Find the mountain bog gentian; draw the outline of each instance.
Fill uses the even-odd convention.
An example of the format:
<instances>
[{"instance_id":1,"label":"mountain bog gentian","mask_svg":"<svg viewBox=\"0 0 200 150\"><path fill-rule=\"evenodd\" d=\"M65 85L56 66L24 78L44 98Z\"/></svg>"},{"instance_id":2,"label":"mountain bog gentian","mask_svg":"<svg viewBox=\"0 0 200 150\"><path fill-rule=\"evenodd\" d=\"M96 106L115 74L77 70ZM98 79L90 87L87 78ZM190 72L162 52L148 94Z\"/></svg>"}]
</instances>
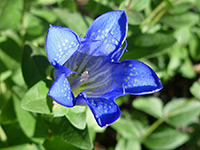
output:
<instances>
[{"instance_id":1,"label":"mountain bog gentian","mask_svg":"<svg viewBox=\"0 0 200 150\"><path fill-rule=\"evenodd\" d=\"M84 38L80 38L73 30L63 27L50 25L47 36L46 45L47 56L50 62L54 67L54 76L55 80L48 93L51 98L61 105L68 107L72 107L76 105L88 105L92 112L99 126L103 127L112 123L118 119L120 115L120 110L114 100L118 97L123 95L130 94L137 95L154 93L162 89L162 86L159 79L153 70L142 62L135 60L126 60L119 63L119 60L127 46L123 48L122 45L126 38L128 27L127 17L126 16L125 11L118 10L116 11L112 11L104 14L95 19L88 29Z\"/></svg>"}]
</instances>

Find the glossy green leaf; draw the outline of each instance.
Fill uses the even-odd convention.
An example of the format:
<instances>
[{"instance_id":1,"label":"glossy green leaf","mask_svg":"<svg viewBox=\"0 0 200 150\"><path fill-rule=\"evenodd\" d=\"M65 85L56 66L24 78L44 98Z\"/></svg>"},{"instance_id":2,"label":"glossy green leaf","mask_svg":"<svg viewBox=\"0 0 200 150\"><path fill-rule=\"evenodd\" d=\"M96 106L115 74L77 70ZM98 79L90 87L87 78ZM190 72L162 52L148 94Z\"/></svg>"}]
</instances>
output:
<instances>
[{"instance_id":1,"label":"glossy green leaf","mask_svg":"<svg viewBox=\"0 0 200 150\"><path fill-rule=\"evenodd\" d=\"M45 118L46 125L48 126L54 136L61 138L62 140L75 146L82 149L86 149L89 150L93 148L93 145L89 135L88 129L86 127L84 130L80 130L76 128L72 125L70 123L65 117L59 118L53 118L49 116Z\"/></svg>"},{"instance_id":2,"label":"glossy green leaf","mask_svg":"<svg viewBox=\"0 0 200 150\"><path fill-rule=\"evenodd\" d=\"M190 101L186 99L182 98L178 99L174 99L169 102L169 104L168 102L164 108L164 115L166 119L167 120L165 121L171 125L176 126L185 126L190 124L196 120L197 119L200 112L200 102L198 101Z\"/></svg>"},{"instance_id":3,"label":"glossy green leaf","mask_svg":"<svg viewBox=\"0 0 200 150\"><path fill-rule=\"evenodd\" d=\"M47 87L45 82L43 81L39 81L39 82L29 89L22 100L21 104L22 108L24 108L26 110L33 112L45 114L49 114L50 112L50 111L49 107L47 103L48 87Z\"/></svg>"},{"instance_id":4,"label":"glossy green leaf","mask_svg":"<svg viewBox=\"0 0 200 150\"><path fill-rule=\"evenodd\" d=\"M49 63L47 59L44 55L44 50L34 46L32 44L28 43L25 46L22 59L22 70L24 78L24 79L26 83L29 88L42 79L45 79L46 75L45 76L45 71L49 65Z\"/></svg>"},{"instance_id":5,"label":"glossy green leaf","mask_svg":"<svg viewBox=\"0 0 200 150\"><path fill-rule=\"evenodd\" d=\"M70 122L73 126L79 129L85 129L86 125L86 107L82 106L75 106L77 107L69 108L66 114L66 116Z\"/></svg>"},{"instance_id":6,"label":"glossy green leaf","mask_svg":"<svg viewBox=\"0 0 200 150\"><path fill-rule=\"evenodd\" d=\"M160 127L148 137L147 138L144 142L145 146L150 149L159 150L168 150L175 149L183 144L187 141L188 141L189 137L186 133L183 133L177 130L167 126L162 126Z\"/></svg>"},{"instance_id":7,"label":"glossy green leaf","mask_svg":"<svg viewBox=\"0 0 200 150\"><path fill-rule=\"evenodd\" d=\"M146 97L142 98L138 98L133 101L133 103L132 103L135 108L144 112L156 118L161 118L163 113L163 105L162 101L158 98L154 97Z\"/></svg>"}]
</instances>

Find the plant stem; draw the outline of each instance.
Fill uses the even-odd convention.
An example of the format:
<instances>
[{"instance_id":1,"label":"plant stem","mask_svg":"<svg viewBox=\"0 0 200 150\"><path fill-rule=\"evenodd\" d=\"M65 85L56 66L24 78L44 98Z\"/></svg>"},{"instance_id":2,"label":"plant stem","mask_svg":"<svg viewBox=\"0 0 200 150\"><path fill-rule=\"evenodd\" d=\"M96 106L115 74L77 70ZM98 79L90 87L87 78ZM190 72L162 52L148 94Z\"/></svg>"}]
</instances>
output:
<instances>
[{"instance_id":1,"label":"plant stem","mask_svg":"<svg viewBox=\"0 0 200 150\"><path fill-rule=\"evenodd\" d=\"M163 9L152 21L151 24L152 26L158 22L161 18L167 11L167 8Z\"/></svg>"},{"instance_id":2,"label":"plant stem","mask_svg":"<svg viewBox=\"0 0 200 150\"><path fill-rule=\"evenodd\" d=\"M159 119L153 123L146 131L142 136L142 140L146 139L152 132L156 129L164 122L163 119Z\"/></svg>"},{"instance_id":3,"label":"plant stem","mask_svg":"<svg viewBox=\"0 0 200 150\"><path fill-rule=\"evenodd\" d=\"M175 113L182 108L183 108L189 104L187 103L189 103L194 100L197 100L194 98L192 98L186 101L182 104L173 109L167 114L162 118L159 119L152 124L145 132L142 136L142 140L144 140L154 131L167 119Z\"/></svg>"},{"instance_id":4,"label":"plant stem","mask_svg":"<svg viewBox=\"0 0 200 150\"><path fill-rule=\"evenodd\" d=\"M156 14L162 10L162 9L166 7L166 2L164 1L160 3L152 12L143 22L140 26L140 28L143 28L145 24L149 23L156 15Z\"/></svg>"},{"instance_id":5,"label":"plant stem","mask_svg":"<svg viewBox=\"0 0 200 150\"><path fill-rule=\"evenodd\" d=\"M130 0L129 4L127 5L126 10L129 10L134 0Z\"/></svg>"}]
</instances>

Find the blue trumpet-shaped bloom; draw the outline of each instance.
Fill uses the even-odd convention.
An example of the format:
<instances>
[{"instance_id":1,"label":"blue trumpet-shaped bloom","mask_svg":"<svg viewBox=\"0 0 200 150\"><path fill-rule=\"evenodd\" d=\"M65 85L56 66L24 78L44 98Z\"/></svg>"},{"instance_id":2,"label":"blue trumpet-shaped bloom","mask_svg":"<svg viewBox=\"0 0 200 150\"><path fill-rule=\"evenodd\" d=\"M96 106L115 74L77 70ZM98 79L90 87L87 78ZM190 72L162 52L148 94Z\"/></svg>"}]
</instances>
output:
<instances>
[{"instance_id":1,"label":"blue trumpet-shaped bloom","mask_svg":"<svg viewBox=\"0 0 200 150\"><path fill-rule=\"evenodd\" d=\"M95 19L88 29L84 38L80 38L75 32L70 29L63 27L51 25L48 31L46 45L47 56L50 62L55 68L54 73L55 80L48 93L51 98L61 105L68 107L72 107L76 105L88 105L92 112L99 126L103 127L112 123L118 119L120 115L120 110L114 100L118 97L123 95L130 94L136 95L149 94L156 92L162 89L161 82L153 70L142 62L135 60L128 60L119 62L119 60L127 46L122 47L126 37L128 28L128 23L125 11L118 10L116 11L112 11L104 14Z\"/></svg>"}]
</instances>

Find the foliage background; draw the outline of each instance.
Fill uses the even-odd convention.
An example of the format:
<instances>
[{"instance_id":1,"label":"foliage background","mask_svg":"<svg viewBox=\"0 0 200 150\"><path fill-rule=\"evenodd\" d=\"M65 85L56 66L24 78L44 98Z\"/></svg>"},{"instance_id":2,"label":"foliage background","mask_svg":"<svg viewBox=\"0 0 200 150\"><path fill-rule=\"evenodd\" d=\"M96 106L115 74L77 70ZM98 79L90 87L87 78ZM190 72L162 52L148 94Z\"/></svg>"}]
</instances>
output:
<instances>
[{"instance_id":1,"label":"foliage background","mask_svg":"<svg viewBox=\"0 0 200 150\"><path fill-rule=\"evenodd\" d=\"M0 150L47 150L64 149L77 150L81 149L112 150L141 150L145 149L158 150L200 150L200 144L200 45L200 0L165 0L161 1L155 0L0 0L0 97ZM49 24L63 26L67 26L83 36L91 22L98 16L108 11L125 8L129 22L129 28L127 40L128 46L128 51L123 55L122 60L129 59L135 59L140 60L151 66L156 72L160 78L164 87L162 91L153 95L139 96L126 96L118 98L116 101L121 108L122 114L120 118L117 122L106 128L99 128L87 108L83 107L77 107L70 109L54 104L47 94L49 88L53 81L51 73L53 68L50 65L47 59L45 49L45 39Z\"/></svg>"}]
</instances>

